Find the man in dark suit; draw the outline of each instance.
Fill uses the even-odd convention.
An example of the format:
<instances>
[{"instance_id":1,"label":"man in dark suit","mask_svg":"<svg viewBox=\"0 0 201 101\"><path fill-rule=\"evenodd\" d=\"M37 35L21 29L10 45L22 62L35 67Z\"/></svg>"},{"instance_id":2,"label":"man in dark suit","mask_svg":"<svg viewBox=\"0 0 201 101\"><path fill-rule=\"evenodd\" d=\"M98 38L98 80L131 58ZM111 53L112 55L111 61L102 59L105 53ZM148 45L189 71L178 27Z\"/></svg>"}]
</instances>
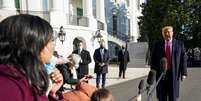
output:
<instances>
[{"instance_id":1,"label":"man in dark suit","mask_svg":"<svg viewBox=\"0 0 201 101\"><path fill-rule=\"evenodd\" d=\"M180 40L173 39L173 27L171 26L166 26L162 28L162 35L164 40L162 41L157 42L153 48L151 56L151 69L154 69L156 72L157 73L156 77L157 81L160 75L161 75L162 71L160 64L161 59L165 56L167 60L166 73L165 77L160 81L157 87L157 97L159 101L167 101L176 101L179 96L179 87L180 79L183 80L186 78L187 74L187 64L184 46L183 42L179 41Z\"/></svg>"},{"instance_id":2,"label":"man in dark suit","mask_svg":"<svg viewBox=\"0 0 201 101\"><path fill-rule=\"evenodd\" d=\"M129 54L128 50L127 52L127 47L124 46L126 45L122 45L122 49L119 51L118 55L119 69L119 77L120 79L123 72L123 79L125 79L125 74L128 62L130 61Z\"/></svg>"},{"instance_id":3,"label":"man in dark suit","mask_svg":"<svg viewBox=\"0 0 201 101\"><path fill-rule=\"evenodd\" d=\"M73 51L72 53L80 55L81 59L80 64L79 62L79 67L77 68L78 78L79 79L83 78L85 75L88 75L89 69L88 68L88 64L91 63L91 58L90 54L87 50L83 49L83 42L80 40L79 39L78 45L78 49Z\"/></svg>"},{"instance_id":4,"label":"man in dark suit","mask_svg":"<svg viewBox=\"0 0 201 101\"><path fill-rule=\"evenodd\" d=\"M96 87L99 88L100 78L102 75L102 88L106 87L105 86L106 78L106 73L108 73L108 69L109 57L108 51L109 50L105 49L105 44L104 40L101 40L100 43L100 48L96 49L93 56L95 63L95 67L94 71L96 74Z\"/></svg>"}]
</instances>

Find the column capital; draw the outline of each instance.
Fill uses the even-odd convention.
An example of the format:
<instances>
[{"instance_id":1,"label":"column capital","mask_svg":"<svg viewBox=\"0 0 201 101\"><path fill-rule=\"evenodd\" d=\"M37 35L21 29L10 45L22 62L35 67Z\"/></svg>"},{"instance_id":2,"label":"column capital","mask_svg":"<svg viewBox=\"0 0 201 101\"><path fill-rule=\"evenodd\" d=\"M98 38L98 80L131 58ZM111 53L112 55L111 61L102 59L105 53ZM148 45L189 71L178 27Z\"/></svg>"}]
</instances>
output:
<instances>
[{"instance_id":1,"label":"column capital","mask_svg":"<svg viewBox=\"0 0 201 101\"><path fill-rule=\"evenodd\" d=\"M91 18L93 18L93 11L92 0L83 0L83 12L84 16Z\"/></svg>"},{"instance_id":2,"label":"column capital","mask_svg":"<svg viewBox=\"0 0 201 101\"><path fill-rule=\"evenodd\" d=\"M50 24L54 27L58 27L67 25L67 19L66 14L64 8L65 10L64 4L64 0L51 0L51 6L52 4L50 11ZM67 2L66 0L65 4Z\"/></svg>"},{"instance_id":3,"label":"column capital","mask_svg":"<svg viewBox=\"0 0 201 101\"><path fill-rule=\"evenodd\" d=\"M93 9L92 0L83 0L83 16L87 17L89 22L88 21L89 25L88 27L92 28L96 28L97 24L96 26L96 20L94 18L93 13Z\"/></svg>"}]
</instances>

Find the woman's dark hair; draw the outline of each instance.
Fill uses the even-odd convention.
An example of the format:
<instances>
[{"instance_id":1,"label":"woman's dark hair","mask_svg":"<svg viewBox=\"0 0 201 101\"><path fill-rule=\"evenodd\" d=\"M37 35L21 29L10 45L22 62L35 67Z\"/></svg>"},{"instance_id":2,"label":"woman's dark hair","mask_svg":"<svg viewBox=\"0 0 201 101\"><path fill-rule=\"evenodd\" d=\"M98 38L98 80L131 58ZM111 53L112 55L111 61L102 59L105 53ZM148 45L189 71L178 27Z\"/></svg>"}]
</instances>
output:
<instances>
[{"instance_id":1,"label":"woman's dark hair","mask_svg":"<svg viewBox=\"0 0 201 101\"><path fill-rule=\"evenodd\" d=\"M23 15L19 15L11 16L5 19L1 22L0 23L0 64L12 65L9 67L14 67L16 68L25 75L35 95L44 95L47 90L48 86L48 78L47 74L44 70L43 64L40 60L40 53L42 50L53 37L53 30L50 24L46 21L37 16L22 14Z\"/></svg>"},{"instance_id":2,"label":"woman's dark hair","mask_svg":"<svg viewBox=\"0 0 201 101\"><path fill-rule=\"evenodd\" d=\"M112 94L108 89L102 88L103 89L99 89L94 92L91 97L91 101L115 101L112 95Z\"/></svg>"}]
</instances>

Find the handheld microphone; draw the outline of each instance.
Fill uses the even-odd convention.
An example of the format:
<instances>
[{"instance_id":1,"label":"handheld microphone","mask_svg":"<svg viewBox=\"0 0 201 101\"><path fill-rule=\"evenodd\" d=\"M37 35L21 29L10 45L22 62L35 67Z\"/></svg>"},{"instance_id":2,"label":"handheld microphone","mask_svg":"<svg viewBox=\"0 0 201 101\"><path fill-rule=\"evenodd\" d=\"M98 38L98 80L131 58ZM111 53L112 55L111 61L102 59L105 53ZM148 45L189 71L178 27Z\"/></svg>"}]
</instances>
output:
<instances>
[{"instance_id":1,"label":"handheld microphone","mask_svg":"<svg viewBox=\"0 0 201 101\"><path fill-rule=\"evenodd\" d=\"M131 100L135 98L136 100L137 98L142 96L140 95L146 91L149 92L151 85L153 85L154 82L156 77L156 71L155 70L151 70L148 75L147 82L148 86L144 89L144 80L141 80L138 86L138 88L139 90L137 95L130 98L128 101L133 101Z\"/></svg>"},{"instance_id":2,"label":"handheld microphone","mask_svg":"<svg viewBox=\"0 0 201 101\"><path fill-rule=\"evenodd\" d=\"M167 70L167 61L166 57L163 57L160 61L161 72L162 71L164 74Z\"/></svg>"},{"instance_id":3,"label":"handheld microphone","mask_svg":"<svg viewBox=\"0 0 201 101\"><path fill-rule=\"evenodd\" d=\"M147 94L150 90L150 89L154 82L156 77L156 71L155 70L151 70L148 75L147 82L148 86L146 87L147 91Z\"/></svg>"},{"instance_id":4,"label":"handheld microphone","mask_svg":"<svg viewBox=\"0 0 201 101\"><path fill-rule=\"evenodd\" d=\"M138 94L141 94L143 92L144 86L144 80L141 80L138 86L138 91L139 89Z\"/></svg>"},{"instance_id":5,"label":"handheld microphone","mask_svg":"<svg viewBox=\"0 0 201 101\"><path fill-rule=\"evenodd\" d=\"M160 61L160 70L162 74L160 74L164 76L162 77L164 81L166 75L167 67L167 61L166 57L163 57Z\"/></svg>"},{"instance_id":6,"label":"handheld microphone","mask_svg":"<svg viewBox=\"0 0 201 101\"><path fill-rule=\"evenodd\" d=\"M156 87L162 78L165 79L165 75L167 68L167 62L166 57L162 57L164 58L161 58L160 63L161 74L157 81L156 82L156 83L153 88L148 94L148 96L147 101L151 101L150 100L152 96L153 91L157 88Z\"/></svg>"},{"instance_id":7,"label":"handheld microphone","mask_svg":"<svg viewBox=\"0 0 201 101\"><path fill-rule=\"evenodd\" d=\"M138 90L139 90L137 95L134 96L129 99L128 101L132 101L132 100L137 98L142 96L140 95L145 91L144 88L144 80L141 80L138 86Z\"/></svg>"},{"instance_id":8,"label":"handheld microphone","mask_svg":"<svg viewBox=\"0 0 201 101\"><path fill-rule=\"evenodd\" d=\"M156 71L155 70L151 70L148 75L147 82L149 85L152 85L155 79L156 75Z\"/></svg>"}]
</instances>

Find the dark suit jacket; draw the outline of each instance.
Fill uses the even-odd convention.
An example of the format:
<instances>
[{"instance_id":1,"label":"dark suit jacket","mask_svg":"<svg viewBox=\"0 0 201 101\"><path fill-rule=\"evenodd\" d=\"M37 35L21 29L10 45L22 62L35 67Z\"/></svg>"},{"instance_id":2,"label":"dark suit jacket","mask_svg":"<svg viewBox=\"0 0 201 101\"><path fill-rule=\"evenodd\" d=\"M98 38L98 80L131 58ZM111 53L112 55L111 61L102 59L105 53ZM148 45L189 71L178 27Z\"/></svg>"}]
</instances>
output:
<instances>
[{"instance_id":1,"label":"dark suit jacket","mask_svg":"<svg viewBox=\"0 0 201 101\"><path fill-rule=\"evenodd\" d=\"M73 79L73 74L72 74L70 69L68 63L64 64L62 64L56 65L56 67L60 72L63 76L64 85L65 83L69 84L74 85L78 83L79 83L79 79ZM78 78L79 78L79 76L81 75L77 74Z\"/></svg>"},{"instance_id":2,"label":"dark suit jacket","mask_svg":"<svg viewBox=\"0 0 201 101\"><path fill-rule=\"evenodd\" d=\"M95 63L95 67L94 72L97 73L108 73L108 69L109 59L109 54L107 49L104 49L104 53L103 60L102 62L101 58L100 48L96 49L93 56ZM101 66L98 64L103 62L104 63L106 64L103 66Z\"/></svg>"},{"instance_id":3,"label":"dark suit jacket","mask_svg":"<svg viewBox=\"0 0 201 101\"><path fill-rule=\"evenodd\" d=\"M91 58L90 53L86 50L83 49L79 55L81 56L82 61L79 65L78 69L77 70L78 74L85 75L87 75L89 70L88 69L88 64L91 63ZM73 53L78 54L78 50L74 50L76 51L73 51Z\"/></svg>"},{"instance_id":4,"label":"dark suit jacket","mask_svg":"<svg viewBox=\"0 0 201 101\"><path fill-rule=\"evenodd\" d=\"M171 68L170 70L171 74L170 79L171 83L170 84L173 98L175 99L179 97L179 84L181 75L187 75L187 65L185 51L183 42L179 41L175 39L173 39L172 42L171 63ZM151 69L155 69L157 73L156 78L157 80L161 74L162 70L160 67L160 62L161 58L166 57L165 48L165 41L158 41L153 48L151 56ZM164 87L160 82L159 85L157 87L157 97L160 98L160 97L163 92L161 89L165 88Z\"/></svg>"},{"instance_id":5,"label":"dark suit jacket","mask_svg":"<svg viewBox=\"0 0 201 101\"><path fill-rule=\"evenodd\" d=\"M121 49L118 54L118 61L120 64L120 66L118 67L126 69L125 68L127 67L127 63L130 61L129 54L129 53L126 49L124 53L123 52Z\"/></svg>"}]
</instances>

